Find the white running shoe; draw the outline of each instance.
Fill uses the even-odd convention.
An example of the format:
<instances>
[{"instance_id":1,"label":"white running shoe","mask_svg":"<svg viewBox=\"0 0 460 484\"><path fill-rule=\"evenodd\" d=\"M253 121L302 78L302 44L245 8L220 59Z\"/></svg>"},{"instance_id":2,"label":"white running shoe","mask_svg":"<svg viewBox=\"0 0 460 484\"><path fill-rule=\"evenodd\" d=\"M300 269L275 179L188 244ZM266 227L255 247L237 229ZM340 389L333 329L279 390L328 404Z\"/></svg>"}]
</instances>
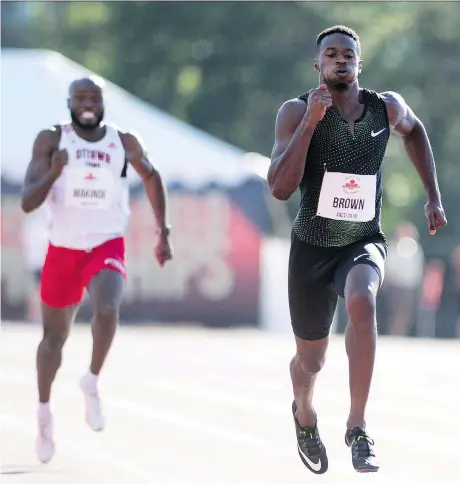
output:
<instances>
[{"instance_id":1,"label":"white running shoe","mask_svg":"<svg viewBox=\"0 0 460 484\"><path fill-rule=\"evenodd\" d=\"M105 419L102 412L100 400L97 387L97 376L89 372L80 379L80 387L83 393L85 401L85 417L86 421L93 431L102 431L105 426Z\"/></svg>"},{"instance_id":2,"label":"white running shoe","mask_svg":"<svg viewBox=\"0 0 460 484\"><path fill-rule=\"evenodd\" d=\"M36 444L36 451L39 461L43 463L48 463L54 455L55 448L53 436L53 417L49 411L42 411L38 410L38 434Z\"/></svg>"}]
</instances>

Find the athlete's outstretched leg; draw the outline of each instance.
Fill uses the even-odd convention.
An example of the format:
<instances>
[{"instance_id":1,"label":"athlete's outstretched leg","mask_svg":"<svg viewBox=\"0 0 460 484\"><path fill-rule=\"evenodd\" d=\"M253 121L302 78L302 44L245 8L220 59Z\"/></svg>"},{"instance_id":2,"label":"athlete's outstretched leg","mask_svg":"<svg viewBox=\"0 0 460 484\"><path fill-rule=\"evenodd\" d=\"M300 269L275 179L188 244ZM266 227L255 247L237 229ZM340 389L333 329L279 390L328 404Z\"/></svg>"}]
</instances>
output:
<instances>
[{"instance_id":1,"label":"athlete's outstretched leg","mask_svg":"<svg viewBox=\"0 0 460 484\"><path fill-rule=\"evenodd\" d=\"M313 406L313 395L315 382L318 374L324 365L329 339L328 337L314 341L302 340L296 336L296 343L297 349L296 354L291 361L290 370L296 406L296 416L298 421L301 426L312 427L316 426L317 416Z\"/></svg>"},{"instance_id":2,"label":"athlete's outstretched leg","mask_svg":"<svg viewBox=\"0 0 460 484\"><path fill-rule=\"evenodd\" d=\"M37 454L40 461L46 463L50 461L54 454L53 421L50 406L50 398L51 388L62 360L62 348L69 334L70 328L78 308L78 304L63 308L54 308L42 303L43 337L38 347L36 363L37 367L37 377L39 397L38 420L39 431L37 441Z\"/></svg>"},{"instance_id":3,"label":"athlete's outstretched leg","mask_svg":"<svg viewBox=\"0 0 460 484\"><path fill-rule=\"evenodd\" d=\"M104 269L93 276L88 286L88 291L91 298L93 313L92 327L93 343L91 363L88 373L81 379L81 387L85 396L87 422L94 431L102 430L106 424L102 412L97 387L99 374L111 347L119 320L119 312L125 284L124 278L119 272L109 269Z\"/></svg>"},{"instance_id":4,"label":"athlete's outstretched leg","mask_svg":"<svg viewBox=\"0 0 460 484\"><path fill-rule=\"evenodd\" d=\"M346 331L346 347L349 360L349 374L351 405L345 440L352 450L352 460L354 468L359 472L374 472L378 470L379 466L373 450L373 443L366 430L365 412L372 380L376 348L377 333L376 316L376 296L380 283L380 277L376 270L369 265L357 265L352 268L347 277L345 287L345 301L349 320L349 324Z\"/></svg>"},{"instance_id":5,"label":"athlete's outstretched leg","mask_svg":"<svg viewBox=\"0 0 460 484\"><path fill-rule=\"evenodd\" d=\"M345 300L349 321L346 333L346 348L349 360L349 369L351 404L350 412L347 424L348 430L355 427L366 428L365 412L369 394L373 372L376 349L377 332L376 317L376 297L380 282L380 277L374 268L369 265L357 265L350 270L345 284Z\"/></svg>"},{"instance_id":6,"label":"athlete's outstretched leg","mask_svg":"<svg viewBox=\"0 0 460 484\"><path fill-rule=\"evenodd\" d=\"M43 337L38 347L37 354L37 373L39 397L39 401L44 404L49 402L50 398L51 387L62 360L62 348L69 334L70 328L78 308L78 304L63 308L54 308L42 303L43 333Z\"/></svg>"},{"instance_id":7,"label":"athlete's outstretched leg","mask_svg":"<svg viewBox=\"0 0 460 484\"><path fill-rule=\"evenodd\" d=\"M334 263L333 255L329 250L305 244L293 235L289 264L288 292L291 321L296 343L296 353L290 364L290 370L294 396L292 408L296 433L297 447L300 458L306 467L315 474L325 473L328 469L327 451L320 437L317 422L317 417L313 404L314 386L318 375L324 364L329 341L329 333L337 303L338 297L331 285Z\"/></svg>"},{"instance_id":8,"label":"athlete's outstretched leg","mask_svg":"<svg viewBox=\"0 0 460 484\"><path fill-rule=\"evenodd\" d=\"M321 440L318 429L316 412L313 407L313 399L314 387L317 376L324 364L329 340L328 336L318 340L303 340L296 336L297 351L291 362L290 369L295 400L292 408L297 437L298 453L306 467L315 474L321 474L326 472L328 468L327 452Z\"/></svg>"}]
</instances>

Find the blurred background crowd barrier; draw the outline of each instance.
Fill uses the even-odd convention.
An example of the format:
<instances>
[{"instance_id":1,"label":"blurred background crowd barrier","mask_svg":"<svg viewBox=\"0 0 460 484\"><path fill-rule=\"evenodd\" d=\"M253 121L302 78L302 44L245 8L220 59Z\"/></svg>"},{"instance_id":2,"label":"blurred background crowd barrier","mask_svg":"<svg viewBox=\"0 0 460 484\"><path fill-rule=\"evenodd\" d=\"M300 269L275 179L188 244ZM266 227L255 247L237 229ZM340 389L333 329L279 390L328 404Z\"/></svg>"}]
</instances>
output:
<instances>
[{"instance_id":1,"label":"blurred background crowd barrier","mask_svg":"<svg viewBox=\"0 0 460 484\"><path fill-rule=\"evenodd\" d=\"M459 3L372 2L366 3L316 2L2 2L2 22L2 174L1 178L2 320L39 320L38 276L46 249L47 214L43 209L26 216L20 210L19 195L34 138L40 130L68 118L66 103L68 85L73 79L95 73L106 81L106 120L137 132L147 144L150 158L165 178L170 196L169 207L176 257L162 272L153 259L155 220L137 177L131 172L132 218L128 234L128 285L122 311L123 323L195 323L224 327L250 325L277 331L290 331L287 297L287 263L291 225L299 203L298 193L285 204L272 199L265 180L273 140L275 116L282 102L315 86L318 81L312 67L317 32L338 22L356 29L361 36L364 64L361 85L377 91L392 90L403 95L426 126L435 155L448 226L433 237L429 237L423 214L424 190L397 137L391 139L384 164L384 197L383 226L390 244L385 283L378 300L380 334L451 338L460 337L460 242L458 176L458 133L460 129L460 92L454 83L460 76ZM344 307L340 303L333 330L343 332L346 322ZM90 308L85 303L78 319L87 320Z\"/></svg>"}]
</instances>

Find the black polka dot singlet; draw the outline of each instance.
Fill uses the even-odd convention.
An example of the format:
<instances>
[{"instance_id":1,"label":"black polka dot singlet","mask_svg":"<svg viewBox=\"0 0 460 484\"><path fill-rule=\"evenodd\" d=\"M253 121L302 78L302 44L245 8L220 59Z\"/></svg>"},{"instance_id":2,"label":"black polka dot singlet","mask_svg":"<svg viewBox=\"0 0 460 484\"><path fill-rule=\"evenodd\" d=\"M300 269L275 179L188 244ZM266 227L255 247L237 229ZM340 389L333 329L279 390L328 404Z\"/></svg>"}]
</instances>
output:
<instances>
[{"instance_id":1,"label":"black polka dot singlet","mask_svg":"<svg viewBox=\"0 0 460 484\"><path fill-rule=\"evenodd\" d=\"M385 240L380 221L382 197L382 182L381 167L390 133L387 111L385 103L381 95L373 91L361 89L364 112L355 123L355 131L353 136L348 124L334 108L328 108L324 118L317 125L307 153L305 172L300 186L301 196L300 209L294 222L293 231L303 241L313 245L325 247L342 247L361 240L375 238ZM326 170L330 172L339 172L360 175L376 175L376 207L374 220L366 222L327 219L316 215L323 176ZM307 103L308 93L298 97Z\"/></svg>"}]
</instances>

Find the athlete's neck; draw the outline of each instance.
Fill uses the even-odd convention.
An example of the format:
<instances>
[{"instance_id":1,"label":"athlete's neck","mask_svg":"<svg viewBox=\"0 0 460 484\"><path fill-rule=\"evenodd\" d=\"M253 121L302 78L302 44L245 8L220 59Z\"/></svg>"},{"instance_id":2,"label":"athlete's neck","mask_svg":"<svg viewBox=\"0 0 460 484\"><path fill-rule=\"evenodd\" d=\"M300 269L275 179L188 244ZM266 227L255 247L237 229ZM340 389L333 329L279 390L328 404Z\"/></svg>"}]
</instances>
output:
<instances>
[{"instance_id":1,"label":"athlete's neck","mask_svg":"<svg viewBox=\"0 0 460 484\"><path fill-rule=\"evenodd\" d=\"M332 96L332 106L342 113L346 115L352 115L358 110L362 108L359 101L360 96L359 85L357 81L344 88L337 88L332 85L327 85L328 89Z\"/></svg>"},{"instance_id":2,"label":"athlete's neck","mask_svg":"<svg viewBox=\"0 0 460 484\"><path fill-rule=\"evenodd\" d=\"M89 142L96 142L101 140L105 136L106 130L105 125L97 127L93 129L83 129L74 123L72 123L74 130L79 137Z\"/></svg>"}]
</instances>

